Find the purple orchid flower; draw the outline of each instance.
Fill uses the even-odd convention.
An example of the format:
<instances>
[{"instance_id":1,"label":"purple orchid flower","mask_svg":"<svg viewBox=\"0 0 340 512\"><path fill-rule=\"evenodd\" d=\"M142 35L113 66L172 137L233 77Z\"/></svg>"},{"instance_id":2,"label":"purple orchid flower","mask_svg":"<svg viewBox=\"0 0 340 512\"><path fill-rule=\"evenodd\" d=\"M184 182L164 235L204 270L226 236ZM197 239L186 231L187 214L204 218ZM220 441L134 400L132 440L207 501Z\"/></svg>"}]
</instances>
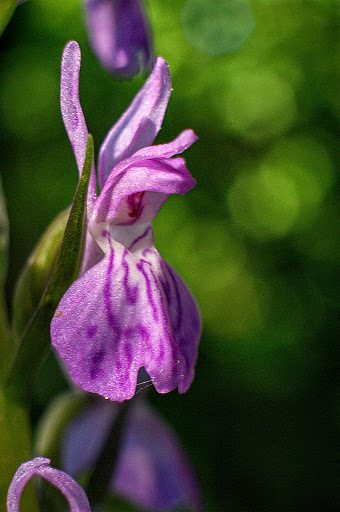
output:
<instances>
[{"instance_id":1,"label":"purple orchid flower","mask_svg":"<svg viewBox=\"0 0 340 512\"><path fill-rule=\"evenodd\" d=\"M164 420L141 399L134 401L128 414L120 448L116 470L111 479L110 489L113 494L118 495L139 507L154 511L164 511L177 510L183 506L195 511L201 511L201 500L195 474L177 439ZM94 466L110 429L115 420L118 404L102 399L98 399L78 414L65 430L61 453L61 464L64 470L75 477Z\"/></svg>"},{"instance_id":2,"label":"purple orchid flower","mask_svg":"<svg viewBox=\"0 0 340 512\"><path fill-rule=\"evenodd\" d=\"M189 147L197 138L192 130L185 130L171 143L150 147L161 127L171 90L171 81L167 63L158 56L150 76L129 107L109 132L99 152L99 183L102 190L96 199L95 173L93 167L88 198L88 234L83 266L83 274L75 281L62 298L51 324L52 343L65 363L74 381L83 389L120 402L134 396L139 368L144 367L158 392L165 393L177 388L181 394L188 389L193 379L201 326L199 313L195 301L182 279L160 255L153 245L152 221L169 195L173 193L184 194L196 184L187 169L183 158L171 158ZM78 86L80 63L80 48L73 40L66 47L63 54L61 82L61 107L64 123L72 145L80 173L84 162L88 132L78 96Z\"/></svg>"},{"instance_id":3,"label":"purple orchid flower","mask_svg":"<svg viewBox=\"0 0 340 512\"><path fill-rule=\"evenodd\" d=\"M20 499L24 488L30 479L35 475L39 475L53 485L63 493L69 504L71 512L91 512L89 502L83 488L68 474L60 470L54 468L50 466L50 459L42 457L37 457L20 465L13 478L9 487L7 497L7 512L19 512Z\"/></svg>"},{"instance_id":4,"label":"purple orchid flower","mask_svg":"<svg viewBox=\"0 0 340 512\"><path fill-rule=\"evenodd\" d=\"M142 0L85 0L87 22L89 39L92 49L104 68L121 78L129 78L147 69L151 64L153 54L150 29Z\"/></svg>"}]
</instances>

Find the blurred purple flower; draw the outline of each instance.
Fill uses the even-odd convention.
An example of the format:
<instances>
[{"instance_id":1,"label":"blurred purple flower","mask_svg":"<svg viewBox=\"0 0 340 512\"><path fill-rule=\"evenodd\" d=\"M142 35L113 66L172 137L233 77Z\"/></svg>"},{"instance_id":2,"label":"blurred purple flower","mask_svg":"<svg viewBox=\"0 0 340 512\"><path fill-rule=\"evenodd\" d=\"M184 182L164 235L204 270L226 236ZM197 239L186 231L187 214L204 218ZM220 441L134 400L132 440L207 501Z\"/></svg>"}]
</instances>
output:
<instances>
[{"instance_id":1,"label":"blurred purple flower","mask_svg":"<svg viewBox=\"0 0 340 512\"><path fill-rule=\"evenodd\" d=\"M171 81L168 66L163 58L158 57L150 76L131 104L109 132L99 151L99 183L102 189L100 195L96 197L95 171L93 166L88 197L88 234L83 266L83 275L75 281L62 298L51 324L52 343L65 363L74 381L86 391L97 393L112 400L121 401L131 398L135 392L138 370L144 366L158 392L165 393L177 387L181 394L188 389L193 379L201 326L199 313L195 301L182 279L160 255L153 245L152 221L169 195L173 193L184 194L196 184L187 169L183 158L171 158L189 147L197 138L192 130L185 130L171 143L150 147L161 127L171 90ZM63 54L61 84L61 107L64 123L72 145L80 173L84 164L88 132L79 99L80 48L73 40L66 47Z\"/></svg>"},{"instance_id":2,"label":"blurred purple flower","mask_svg":"<svg viewBox=\"0 0 340 512\"><path fill-rule=\"evenodd\" d=\"M145 70L151 66L153 50L149 25L142 0L85 0L86 12L86 18L90 43L95 54L106 69L120 78L129 78Z\"/></svg>"},{"instance_id":3,"label":"blurred purple flower","mask_svg":"<svg viewBox=\"0 0 340 512\"><path fill-rule=\"evenodd\" d=\"M118 495L140 507L155 511L170 511L186 506L195 511L201 511L201 500L195 474L177 439L166 423L142 400L136 400L129 411L121 441L116 470L111 479L110 488L113 494ZM75 477L94 467L104 442L115 420L118 404L102 399L97 399L74 419L66 429L62 443L61 462L63 469Z\"/></svg>"},{"instance_id":4,"label":"blurred purple flower","mask_svg":"<svg viewBox=\"0 0 340 512\"><path fill-rule=\"evenodd\" d=\"M69 504L70 508L70 512L90 512L90 506L84 490L70 475L60 470L54 468L50 466L50 459L42 457L37 457L20 465L13 478L9 487L7 497L7 512L19 512L20 499L24 488L28 482L34 475L38 475L48 481L63 493Z\"/></svg>"}]
</instances>

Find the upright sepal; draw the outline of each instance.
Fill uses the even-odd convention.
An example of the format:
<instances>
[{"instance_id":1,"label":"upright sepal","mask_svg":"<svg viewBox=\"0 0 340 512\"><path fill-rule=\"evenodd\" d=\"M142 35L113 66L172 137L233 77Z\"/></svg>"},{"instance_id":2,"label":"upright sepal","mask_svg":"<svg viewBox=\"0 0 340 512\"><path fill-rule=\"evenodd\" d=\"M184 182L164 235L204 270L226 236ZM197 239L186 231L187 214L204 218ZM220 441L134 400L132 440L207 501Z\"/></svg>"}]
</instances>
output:
<instances>
[{"instance_id":1,"label":"upright sepal","mask_svg":"<svg viewBox=\"0 0 340 512\"><path fill-rule=\"evenodd\" d=\"M88 131L85 119L80 102L79 95L79 79L81 56L81 52L77 41L70 41L65 47L63 52L61 68L60 106L63 120L75 157L80 177L81 176L85 162L88 140ZM94 165L94 161L92 158L91 167L91 172L88 189L88 207L91 211L91 206L96 198L96 182Z\"/></svg>"},{"instance_id":2,"label":"upright sepal","mask_svg":"<svg viewBox=\"0 0 340 512\"><path fill-rule=\"evenodd\" d=\"M171 92L171 79L168 64L162 57L158 57L155 61L153 70L148 79L125 112L121 116L108 133L100 149L98 160L98 173L99 183L102 188L108 176L115 165L122 160L130 157L137 151L153 143L161 127L170 96Z\"/></svg>"},{"instance_id":3,"label":"upright sepal","mask_svg":"<svg viewBox=\"0 0 340 512\"><path fill-rule=\"evenodd\" d=\"M23 400L31 388L36 372L45 356L49 346L49 325L55 310L63 294L77 277L80 270L86 233L86 200L93 159L93 141L90 135L88 139L86 157L83 172L76 191L55 267L38 307L31 321L23 334L9 374L8 383ZM25 374L25 379L21 378Z\"/></svg>"}]
</instances>

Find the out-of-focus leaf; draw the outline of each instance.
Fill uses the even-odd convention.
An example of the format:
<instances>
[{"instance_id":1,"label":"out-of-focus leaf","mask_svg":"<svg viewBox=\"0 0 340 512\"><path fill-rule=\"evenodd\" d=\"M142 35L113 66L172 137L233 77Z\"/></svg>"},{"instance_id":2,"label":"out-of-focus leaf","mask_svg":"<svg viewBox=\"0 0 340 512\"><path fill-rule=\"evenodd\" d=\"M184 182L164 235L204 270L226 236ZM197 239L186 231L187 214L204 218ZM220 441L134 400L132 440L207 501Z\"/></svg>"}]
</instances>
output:
<instances>
[{"instance_id":1,"label":"out-of-focus leaf","mask_svg":"<svg viewBox=\"0 0 340 512\"><path fill-rule=\"evenodd\" d=\"M1 510L4 510L4 505L6 501L7 490L10 483L18 466L31 458L30 435L30 429L27 414L23 406L17 402L12 400L10 396L0 389L0 491L0 496ZM35 512L37 508L36 500L33 492L33 488L29 486L23 495L21 500L20 507L20 512Z\"/></svg>"},{"instance_id":2,"label":"out-of-focus leaf","mask_svg":"<svg viewBox=\"0 0 340 512\"><path fill-rule=\"evenodd\" d=\"M35 375L49 348L50 336L49 332L51 319L62 296L79 274L86 232L86 202L88 185L91 172L93 157L93 139L89 134L85 162L81 178L78 185L65 231L59 254L57 258L55 269L34 316L22 336L9 376L7 384L18 397L23 400L29 397Z\"/></svg>"},{"instance_id":3,"label":"out-of-focus leaf","mask_svg":"<svg viewBox=\"0 0 340 512\"><path fill-rule=\"evenodd\" d=\"M68 423L86 403L88 399L88 395L84 393L76 393L68 391L56 397L51 403L43 415L39 423L35 437L36 441L34 448L34 454L37 456L43 456L52 459L55 467L60 468L60 451L61 441L65 428Z\"/></svg>"},{"instance_id":4,"label":"out-of-focus leaf","mask_svg":"<svg viewBox=\"0 0 340 512\"><path fill-rule=\"evenodd\" d=\"M3 287L7 271L8 245L9 224L7 215L6 204L2 189L2 184L0 180L0 283Z\"/></svg>"},{"instance_id":5,"label":"out-of-focus leaf","mask_svg":"<svg viewBox=\"0 0 340 512\"><path fill-rule=\"evenodd\" d=\"M17 5L17 1L15 0L0 0L0 36L3 31L7 25L11 18L14 12Z\"/></svg>"},{"instance_id":6,"label":"out-of-focus leaf","mask_svg":"<svg viewBox=\"0 0 340 512\"><path fill-rule=\"evenodd\" d=\"M185 36L192 45L202 51L212 55L220 55L229 53L239 49L245 42L253 31L254 25L254 21L249 0L230 0L226 1L216 0L187 0L182 11L182 23Z\"/></svg>"},{"instance_id":7,"label":"out-of-focus leaf","mask_svg":"<svg viewBox=\"0 0 340 512\"><path fill-rule=\"evenodd\" d=\"M4 375L2 370L9 361L9 343L8 320L7 311L4 293L4 287L7 271L8 249L8 240L9 224L7 215L5 199L3 194L1 180L0 183L0 341L1 339L0 348L0 374Z\"/></svg>"},{"instance_id":8,"label":"out-of-focus leaf","mask_svg":"<svg viewBox=\"0 0 340 512\"><path fill-rule=\"evenodd\" d=\"M14 294L13 307L13 315L12 324L15 337L20 336L38 308L42 296L54 269L68 218L70 213L70 208L59 214L48 227L42 236L26 263L17 283Z\"/></svg>"}]
</instances>

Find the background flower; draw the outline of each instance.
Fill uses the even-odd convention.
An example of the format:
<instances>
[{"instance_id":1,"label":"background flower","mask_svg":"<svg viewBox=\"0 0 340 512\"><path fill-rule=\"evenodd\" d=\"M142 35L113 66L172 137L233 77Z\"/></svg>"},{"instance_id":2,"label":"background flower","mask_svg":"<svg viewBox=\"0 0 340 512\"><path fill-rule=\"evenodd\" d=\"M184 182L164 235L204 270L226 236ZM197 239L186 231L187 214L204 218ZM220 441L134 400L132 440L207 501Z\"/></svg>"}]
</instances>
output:
<instances>
[{"instance_id":1,"label":"background flower","mask_svg":"<svg viewBox=\"0 0 340 512\"><path fill-rule=\"evenodd\" d=\"M85 14L90 44L94 52L103 66L117 76L121 78L129 78L150 68L153 54L151 32L146 11L143 0L84 0Z\"/></svg>"}]
</instances>

